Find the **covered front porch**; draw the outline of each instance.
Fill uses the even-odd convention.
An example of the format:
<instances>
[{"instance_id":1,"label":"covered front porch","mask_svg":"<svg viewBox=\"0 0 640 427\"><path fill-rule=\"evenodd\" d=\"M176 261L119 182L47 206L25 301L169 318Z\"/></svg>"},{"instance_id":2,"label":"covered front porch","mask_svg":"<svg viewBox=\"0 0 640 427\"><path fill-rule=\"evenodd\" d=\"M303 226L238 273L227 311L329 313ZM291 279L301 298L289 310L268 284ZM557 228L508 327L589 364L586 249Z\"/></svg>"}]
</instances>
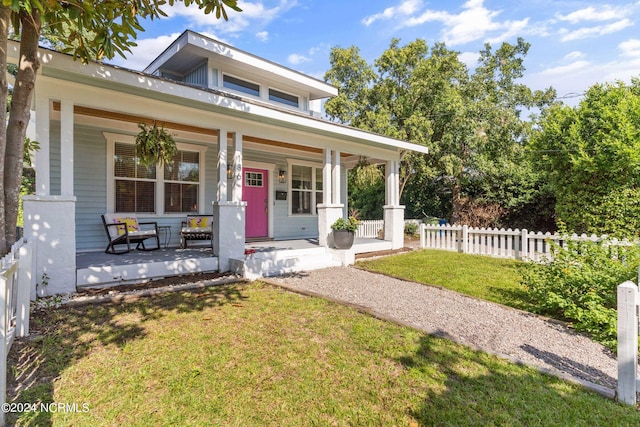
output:
<instances>
[{"instance_id":1,"label":"covered front porch","mask_svg":"<svg viewBox=\"0 0 640 427\"><path fill-rule=\"evenodd\" d=\"M85 252L76 254L76 285L78 289L91 287L114 286L160 279L166 277L219 271L218 259L208 244L184 249L176 248L164 248L148 252L135 250L123 255L114 255L101 252ZM245 243L245 256L231 259L232 273L253 280L259 278L300 271L304 271L342 265L344 260L354 258L357 254L391 250L391 242L372 238L357 237L351 250L337 250L320 246L317 239L274 240Z\"/></svg>"}]
</instances>

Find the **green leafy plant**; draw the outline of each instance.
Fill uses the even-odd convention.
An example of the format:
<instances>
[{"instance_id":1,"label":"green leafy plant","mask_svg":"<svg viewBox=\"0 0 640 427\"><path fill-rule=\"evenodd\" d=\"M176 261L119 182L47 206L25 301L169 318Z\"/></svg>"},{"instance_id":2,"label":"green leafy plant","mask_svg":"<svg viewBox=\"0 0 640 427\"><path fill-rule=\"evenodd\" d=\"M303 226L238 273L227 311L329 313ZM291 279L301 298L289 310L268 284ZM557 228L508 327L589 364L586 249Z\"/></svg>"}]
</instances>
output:
<instances>
[{"instance_id":1,"label":"green leafy plant","mask_svg":"<svg viewBox=\"0 0 640 427\"><path fill-rule=\"evenodd\" d=\"M640 248L636 245L621 245L615 241L607 240L596 242L567 240L564 248L552 242L552 260L542 263L524 263L522 270L522 283L526 288L537 312L572 322L576 329L586 333L615 352L617 319L616 306L616 294L617 286L627 280L635 280L640 259Z\"/></svg>"},{"instance_id":2,"label":"green leafy plant","mask_svg":"<svg viewBox=\"0 0 640 427\"><path fill-rule=\"evenodd\" d=\"M156 164L162 164L171 162L177 150L175 142L171 134L164 130L164 127L158 127L155 122L151 126L141 123L137 126L142 130L136 136L135 140L136 154L142 164L146 166L150 166Z\"/></svg>"},{"instance_id":3,"label":"green leafy plant","mask_svg":"<svg viewBox=\"0 0 640 427\"><path fill-rule=\"evenodd\" d=\"M408 235L413 236L417 234L418 230L418 225L415 223L406 223L404 229L404 233Z\"/></svg>"},{"instance_id":4,"label":"green leafy plant","mask_svg":"<svg viewBox=\"0 0 640 427\"><path fill-rule=\"evenodd\" d=\"M350 216L346 219L344 218L340 218L334 222L330 227L334 230L344 230L348 231L353 232L357 231L360 222L355 216Z\"/></svg>"}]
</instances>

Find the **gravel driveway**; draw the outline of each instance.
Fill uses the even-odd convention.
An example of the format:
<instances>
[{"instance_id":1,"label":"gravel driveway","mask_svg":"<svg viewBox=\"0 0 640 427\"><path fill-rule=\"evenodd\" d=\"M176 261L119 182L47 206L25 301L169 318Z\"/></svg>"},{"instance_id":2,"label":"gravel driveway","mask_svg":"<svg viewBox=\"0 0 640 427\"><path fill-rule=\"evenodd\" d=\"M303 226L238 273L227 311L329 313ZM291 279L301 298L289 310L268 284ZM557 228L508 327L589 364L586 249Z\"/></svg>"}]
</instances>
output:
<instances>
[{"instance_id":1,"label":"gravel driveway","mask_svg":"<svg viewBox=\"0 0 640 427\"><path fill-rule=\"evenodd\" d=\"M414 327L427 333L444 336L460 343L528 365L583 384L592 389L611 397L616 386L617 362L610 352L601 345L581 335L577 334L563 324L493 303L476 299L451 291L397 279L351 267L337 267L271 278L270 281L293 291L325 297L344 303L360 306L373 315Z\"/></svg>"}]
</instances>

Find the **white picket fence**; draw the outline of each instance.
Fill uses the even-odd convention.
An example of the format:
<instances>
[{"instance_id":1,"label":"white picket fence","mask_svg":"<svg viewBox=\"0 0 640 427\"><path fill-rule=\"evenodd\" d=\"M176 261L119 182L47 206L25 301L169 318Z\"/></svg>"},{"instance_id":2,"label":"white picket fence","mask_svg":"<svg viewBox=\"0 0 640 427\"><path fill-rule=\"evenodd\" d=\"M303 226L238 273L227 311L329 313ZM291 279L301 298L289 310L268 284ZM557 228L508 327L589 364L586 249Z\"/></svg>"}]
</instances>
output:
<instances>
[{"instance_id":1,"label":"white picket fence","mask_svg":"<svg viewBox=\"0 0 640 427\"><path fill-rule=\"evenodd\" d=\"M356 237L369 238L377 238L379 231L384 229L384 220L362 220L359 225L355 235Z\"/></svg>"},{"instance_id":2,"label":"white picket fence","mask_svg":"<svg viewBox=\"0 0 640 427\"><path fill-rule=\"evenodd\" d=\"M550 257L551 253L550 246L550 241L554 241L563 247L565 240L598 241L604 238L594 235L579 235L575 234L568 236L555 233L530 232L526 229L518 230L469 227L465 225L434 225L420 224L420 248L438 249L498 257L539 261Z\"/></svg>"},{"instance_id":3,"label":"white picket fence","mask_svg":"<svg viewBox=\"0 0 640 427\"><path fill-rule=\"evenodd\" d=\"M32 289L35 285L35 258L33 254L33 243L21 240L13 245L10 253L0 260L0 331L2 338L0 345L0 407L6 404L7 357L15 336L27 336L29 332L30 294ZM0 426L5 426L5 416L4 411L0 411Z\"/></svg>"}]
</instances>

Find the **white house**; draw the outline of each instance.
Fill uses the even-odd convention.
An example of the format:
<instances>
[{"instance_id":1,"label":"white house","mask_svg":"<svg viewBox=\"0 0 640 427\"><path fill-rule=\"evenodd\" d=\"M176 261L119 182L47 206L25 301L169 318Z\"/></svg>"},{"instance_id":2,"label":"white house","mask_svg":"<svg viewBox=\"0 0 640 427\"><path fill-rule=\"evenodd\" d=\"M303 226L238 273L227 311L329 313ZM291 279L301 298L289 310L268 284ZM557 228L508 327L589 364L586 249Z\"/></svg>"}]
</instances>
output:
<instances>
[{"instance_id":1,"label":"white house","mask_svg":"<svg viewBox=\"0 0 640 427\"><path fill-rule=\"evenodd\" d=\"M179 225L188 213L213 214L213 239L206 268L172 264L175 273L216 269L223 271L238 267L234 262L245 260L245 242L264 240L275 242L317 238L316 246L344 264L352 261L352 254L332 251L331 224L346 213L346 171L361 158L386 165L385 248L400 248L403 243L404 207L399 204L399 163L404 153L411 150L427 154L427 148L331 122L321 117L321 100L337 95L336 87L191 31L186 31L141 73L97 62L83 64L68 55L41 48L41 62L34 99L36 138L42 148L35 155L36 195L25 197L25 237L37 241L37 276L48 275L48 293L73 292L80 283L78 256L103 252L108 242L100 215L106 213L135 213L140 220L153 221L171 231L166 237L169 248L177 246ZM139 131L138 123L159 123L175 137L179 151L176 166L181 173L169 175L164 167L151 168L151 173L119 168L116 159L135 161L134 138ZM109 282L97 276L111 275L112 282L156 277L140 262L124 276L110 267L93 266L82 284ZM16 58L19 45L11 43L9 54ZM110 260L125 259L123 255L108 255Z\"/></svg>"}]
</instances>

